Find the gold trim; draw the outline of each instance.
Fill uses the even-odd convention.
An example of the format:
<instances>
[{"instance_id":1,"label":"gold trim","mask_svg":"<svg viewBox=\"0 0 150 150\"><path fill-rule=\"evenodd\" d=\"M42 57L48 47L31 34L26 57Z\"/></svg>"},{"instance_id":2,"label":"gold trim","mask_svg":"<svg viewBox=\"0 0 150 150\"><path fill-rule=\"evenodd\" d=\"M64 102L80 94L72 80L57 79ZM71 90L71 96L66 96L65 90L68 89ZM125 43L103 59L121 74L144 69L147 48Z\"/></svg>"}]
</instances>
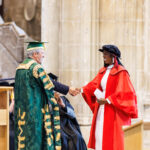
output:
<instances>
[{"instance_id":1,"label":"gold trim","mask_svg":"<svg viewBox=\"0 0 150 150\"><path fill-rule=\"evenodd\" d=\"M18 150L25 148L25 144L22 144L18 143Z\"/></svg>"},{"instance_id":2,"label":"gold trim","mask_svg":"<svg viewBox=\"0 0 150 150\"><path fill-rule=\"evenodd\" d=\"M33 68L33 75L36 79L37 78L39 77L38 73L38 69L42 68L43 67L39 64L37 65Z\"/></svg>"},{"instance_id":3,"label":"gold trim","mask_svg":"<svg viewBox=\"0 0 150 150\"><path fill-rule=\"evenodd\" d=\"M42 76L46 75L46 72L41 72L39 75L39 77L44 77Z\"/></svg>"},{"instance_id":4,"label":"gold trim","mask_svg":"<svg viewBox=\"0 0 150 150\"><path fill-rule=\"evenodd\" d=\"M44 118L45 122L48 118L49 119L52 117L50 115L45 115Z\"/></svg>"},{"instance_id":5,"label":"gold trim","mask_svg":"<svg viewBox=\"0 0 150 150\"><path fill-rule=\"evenodd\" d=\"M59 130L57 129L60 129L60 125L56 125L55 128L55 129Z\"/></svg>"},{"instance_id":6,"label":"gold trim","mask_svg":"<svg viewBox=\"0 0 150 150\"><path fill-rule=\"evenodd\" d=\"M44 115L45 113L45 111L43 107L41 110Z\"/></svg>"},{"instance_id":7,"label":"gold trim","mask_svg":"<svg viewBox=\"0 0 150 150\"><path fill-rule=\"evenodd\" d=\"M46 85L45 84L45 89L50 90L53 86L53 84L51 82L49 83Z\"/></svg>"},{"instance_id":8,"label":"gold trim","mask_svg":"<svg viewBox=\"0 0 150 150\"><path fill-rule=\"evenodd\" d=\"M47 138L47 142L50 147L52 143L51 142L51 138L49 138L51 137Z\"/></svg>"},{"instance_id":9,"label":"gold trim","mask_svg":"<svg viewBox=\"0 0 150 150\"><path fill-rule=\"evenodd\" d=\"M25 121L23 121L19 120L18 123L19 126L24 125L25 125Z\"/></svg>"},{"instance_id":10,"label":"gold trim","mask_svg":"<svg viewBox=\"0 0 150 150\"><path fill-rule=\"evenodd\" d=\"M58 133L57 132L56 141L59 141L61 136L61 135L62 134Z\"/></svg>"},{"instance_id":11,"label":"gold trim","mask_svg":"<svg viewBox=\"0 0 150 150\"><path fill-rule=\"evenodd\" d=\"M57 101L53 98L51 98L51 101L55 104L57 104Z\"/></svg>"},{"instance_id":12,"label":"gold trim","mask_svg":"<svg viewBox=\"0 0 150 150\"><path fill-rule=\"evenodd\" d=\"M18 137L19 142L20 141L24 141L25 140L25 136L23 137Z\"/></svg>"},{"instance_id":13,"label":"gold trim","mask_svg":"<svg viewBox=\"0 0 150 150\"><path fill-rule=\"evenodd\" d=\"M49 107L47 103L46 107L46 111L49 112Z\"/></svg>"},{"instance_id":14,"label":"gold trim","mask_svg":"<svg viewBox=\"0 0 150 150\"><path fill-rule=\"evenodd\" d=\"M23 113L21 117L22 121L25 117L26 113L27 112L23 112Z\"/></svg>"},{"instance_id":15,"label":"gold trim","mask_svg":"<svg viewBox=\"0 0 150 150\"><path fill-rule=\"evenodd\" d=\"M45 126L48 127L46 126L51 126L53 124L50 122L45 122Z\"/></svg>"},{"instance_id":16,"label":"gold trim","mask_svg":"<svg viewBox=\"0 0 150 150\"><path fill-rule=\"evenodd\" d=\"M56 150L61 150L61 146L55 146Z\"/></svg>"},{"instance_id":17,"label":"gold trim","mask_svg":"<svg viewBox=\"0 0 150 150\"><path fill-rule=\"evenodd\" d=\"M46 132L47 136L48 134L53 132L53 130L48 128L46 128Z\"/></svg>"},{"instance_id":18,"label":"gold trim","mask_svg":"<svg viewBox=\"0 0 150 150\"><path fill-rule=\"evenodd\" d=\"M57 117L54 117L55 120L60 120L60 116L55 116Z\"/></svg>"},{"instance_id":19,"label":"gold trim","mask_svg":"<svg viewBox=\"0 0 150 150\"><path fill-rule=\"evenodd\" d=\"M11 101L14 100L14 91L12 89L11 93L11 97L10 95Z\"/></svg>"},{"instance_id":20,"label":"gold trim","mask_svg":"<svg viewBox=\"0 0 150 150\"><path fill-rule=\"evenodd\" d=\"M54 107L54 110L57 111L59 110L59 107Z\"/></svg>"},{"instance_id":21,"label":"gold trim","mask_svg":"<svg viewBox=\"0 0 150 150\"><path fill-rule=\"evenodd\" d=\"M23 63L19 65L16 69L16 70L21 69L29 69L32 64L37 62L33 60L32 60L30 61L26 64L23 64Z\"/></svg>"},{"instance_id":22,"label":"gold trim","mask_svg":"<svg viewBox=\"0 0 150 150\"><path fill-rule=\"evenodd\" d=\"M49 82L49 77L48 79L47 77L43 79L43 81L45 84L48 80Z\"/></svg>"},{"instance_id":23,"label":"gold trim","mask_svg":"<svg viewBox=\"0 0 150 150\"><path fill-rule=\"evenodd\" d=\"M21 148L25 148L25 144L21 144L21 142L25 140L25 136L21 137L21 136L23 132L23 130L21 126L24 125L25 125L25 121L24 120L26 114L24 111L21 116L21 112L20 114L21 110L19 107L18 113L18 117L22 118L20 119L22 120L18 120L18 127L20 131L19 135L18 136L18 150L23 149Z\"/></svg>"},{"instance_id":24,"label":"gold trim","mask_svg":"<svg viewBox=\"0 0 150 150\"><path fill-rule=\"evenodd\" d=\"M33 48L28 48L27 51L35 50L39 48L45 50L43 47L35 47Z\"/></svg>"}]
</instances>

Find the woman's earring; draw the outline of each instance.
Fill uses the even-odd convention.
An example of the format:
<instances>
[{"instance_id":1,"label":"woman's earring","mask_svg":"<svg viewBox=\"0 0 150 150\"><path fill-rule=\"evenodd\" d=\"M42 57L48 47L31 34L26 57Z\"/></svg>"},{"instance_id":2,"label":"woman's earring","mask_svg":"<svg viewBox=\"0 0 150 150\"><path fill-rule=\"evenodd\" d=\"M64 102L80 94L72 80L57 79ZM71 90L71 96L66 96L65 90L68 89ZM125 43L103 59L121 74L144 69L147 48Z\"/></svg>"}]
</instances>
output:
<instances>
[{"instance_id":1,"label":"woman's earring","mask_svg":"<svg viewBox=\"0 0 150 150\"><path fill-rule=\"evenodd\" d=\"M112 63L114 64L114 56L112 59Z\"/></svg>"}]
</instances>

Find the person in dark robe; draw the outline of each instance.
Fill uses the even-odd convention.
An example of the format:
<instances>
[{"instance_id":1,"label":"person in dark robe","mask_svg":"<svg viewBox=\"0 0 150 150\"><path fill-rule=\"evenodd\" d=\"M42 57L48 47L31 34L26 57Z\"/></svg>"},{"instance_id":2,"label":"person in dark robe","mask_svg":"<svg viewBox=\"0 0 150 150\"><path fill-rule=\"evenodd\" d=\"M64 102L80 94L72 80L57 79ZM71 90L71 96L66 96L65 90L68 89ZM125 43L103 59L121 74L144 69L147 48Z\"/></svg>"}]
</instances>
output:
<instances>
[{"instance_id":1,"label":"person in dark robe","mask_svg":"<svg viewBox=\"0 0 150 150\"><path fill-rule=\"evenodd\" d=\"M58 92L64 95L68 94L68 93L72 96L77 96L75 95L79 94L79 91L75 89L77 88L71 87L70 87L67 85L61 83L57 81L58 77L52 73L50 73L48 74L50 78L54 85L54 91Z\"/></svg>"},{"instance_id":2,"label":"person in dark robe","mask_svg":"<svg viewBox=\"0 0 150 150\"><path fill-rule=\"evenodd\" d=\"M64 96L58 96L60 95L56 93L55 98L56 98L59 105L60 118L61 134L62 150L87 150L86 144L83 138L82 134L80 130L80 127L76 118L73 106L70 103L68 99ZM51 73L47 75L49 75L54 85L55 85L54 82L56 83L60 83L57 81L58 77ZM61 86L59 86L61 90L58 90L56 91L62 93L62 89L64 89L66 85L61 84Z\"/></svg>"}]
</instances>

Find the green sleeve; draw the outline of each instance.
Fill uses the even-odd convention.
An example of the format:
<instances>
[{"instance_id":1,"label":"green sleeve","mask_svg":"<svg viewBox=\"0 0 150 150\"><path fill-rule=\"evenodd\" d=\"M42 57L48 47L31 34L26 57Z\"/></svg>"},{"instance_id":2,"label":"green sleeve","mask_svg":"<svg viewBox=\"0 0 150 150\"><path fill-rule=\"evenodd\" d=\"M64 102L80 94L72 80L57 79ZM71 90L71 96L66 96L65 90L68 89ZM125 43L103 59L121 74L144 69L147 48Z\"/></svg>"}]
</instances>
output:
<instances>
[{"instance_id":1,"label":"green sleeve","mask_svg":"<svg viewBox=\"0 0 150 150\"><path fill-rule=\"evenodd\" d=\"M45 71L42 67L41 65L37 65L33 67L33 75L39 83L43 88L47 97L51 104L52 105L53 115L52 119L54 124L54 137L55 149L57 150L61 149L61 143L60 126L60 122L59 107L56 100L55 101L54 95L54 91L53 93L54 86L52 82L49 77Z\"/></svg>"}]
</instances>

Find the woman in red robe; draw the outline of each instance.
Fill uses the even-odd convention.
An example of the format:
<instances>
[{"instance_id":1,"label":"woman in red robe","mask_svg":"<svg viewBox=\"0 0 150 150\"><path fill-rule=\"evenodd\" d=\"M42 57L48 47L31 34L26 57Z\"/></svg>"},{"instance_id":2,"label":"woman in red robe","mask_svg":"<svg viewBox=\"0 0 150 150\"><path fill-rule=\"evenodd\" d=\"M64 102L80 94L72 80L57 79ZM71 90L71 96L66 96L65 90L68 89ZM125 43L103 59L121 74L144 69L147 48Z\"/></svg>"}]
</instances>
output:
<instances>
[{"instance_id":1,"label":"woman in red robe","mask_svg":"<svg viewBox=\"0 0 150 150\"><path fill-rule=\"evenodd\" d=\"M119 59L121 54L118 48L114 45L104 45L99 51L103 52L104 63L104 67L100 69L99 73L96 76L92 81L82 88L82 95L88 105L93 113L93 117L89 140L88 147L97 150L124 150L124 135L122 129L122 125L131 125L131 118L137 118L138 114L137 109L137 99L135 91L132 84L130 80L128 71L124 68Z\"/></svg>"}]
</instances>

